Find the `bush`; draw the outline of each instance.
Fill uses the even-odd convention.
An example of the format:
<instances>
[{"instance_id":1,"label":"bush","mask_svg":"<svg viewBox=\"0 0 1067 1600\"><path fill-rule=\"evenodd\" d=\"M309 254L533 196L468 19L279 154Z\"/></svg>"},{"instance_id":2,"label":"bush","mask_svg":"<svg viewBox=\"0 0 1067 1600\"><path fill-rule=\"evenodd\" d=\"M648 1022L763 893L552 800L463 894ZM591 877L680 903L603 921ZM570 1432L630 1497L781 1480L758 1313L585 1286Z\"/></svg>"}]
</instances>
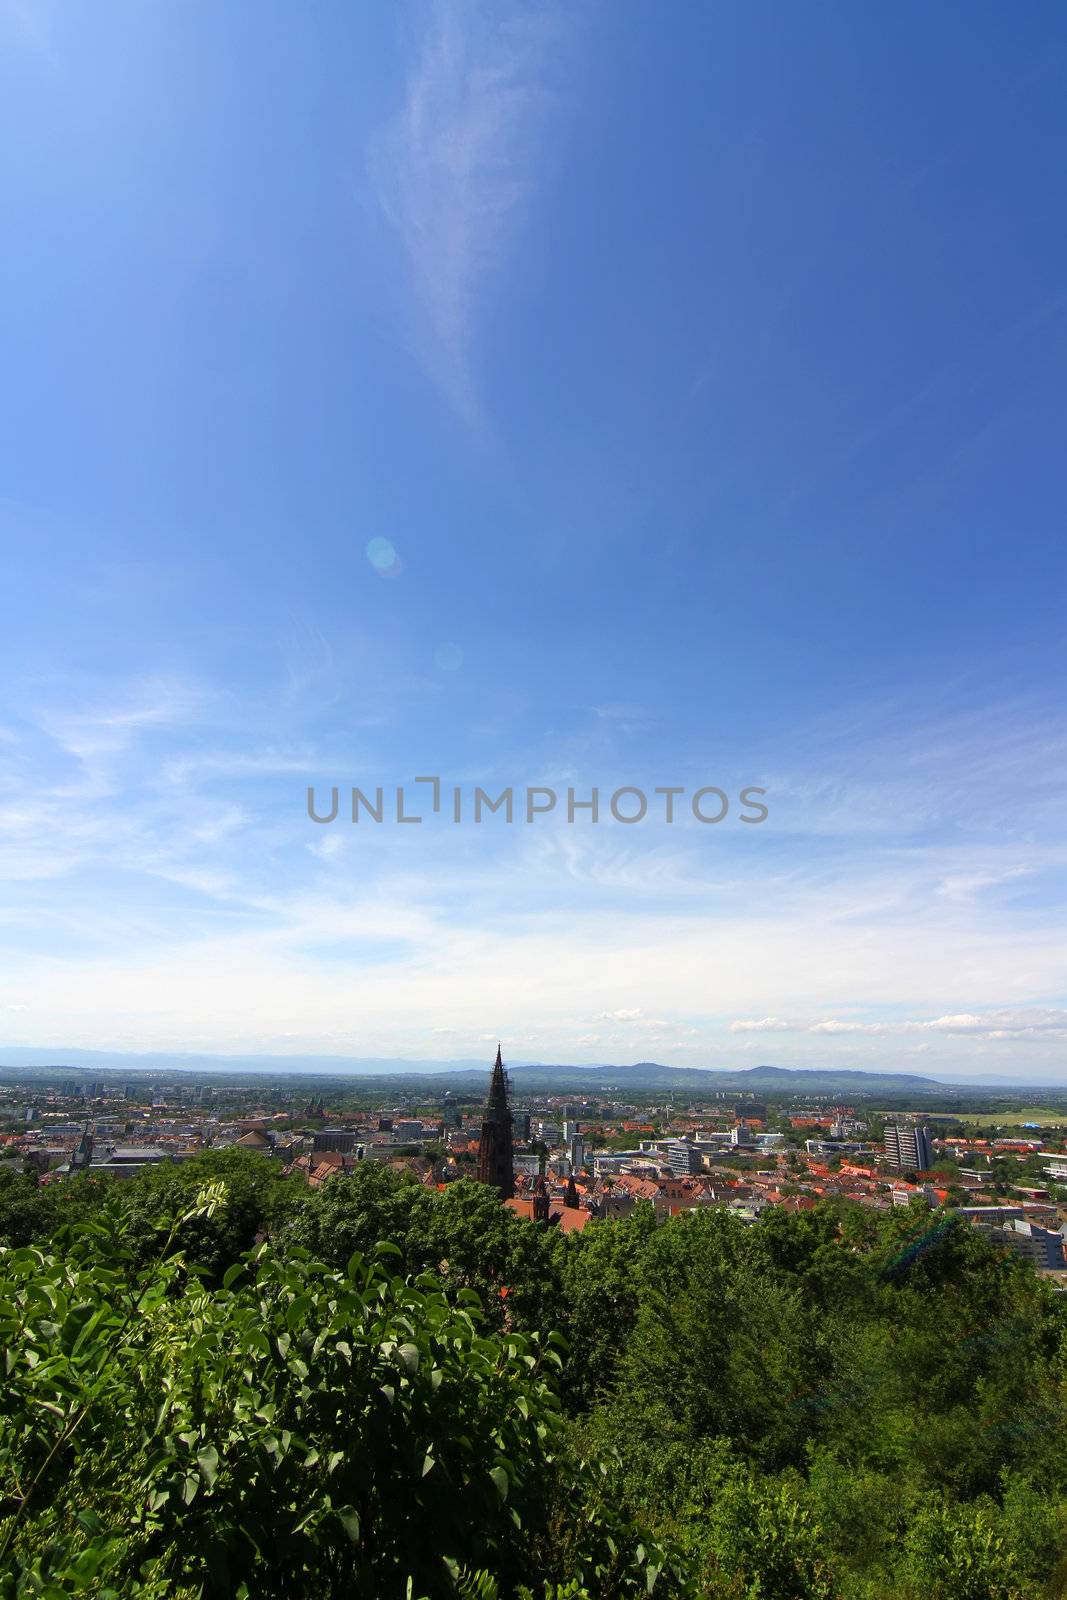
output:
<instances>
[{"instance_id":1,"label":"bush","mask_svg":"<svg viewBox=\"0 0 1067 1600\"><path fill-rule=\"evenodd\" d=\"M128 1241L120 1213L82 1225L62 1255L31 1248L0 1251L0 1336L6 1379L0 1400L0 1587L2 1595L199 1596L313 1597L367 1594L394 1600L513 1589L530 1576L529 1549L538 1542L538 1577L605 1595L652 1588L662 1564L602 1502L599 1475L563 1454L564 1428L553 1382L561 1361L552 1338L483 1332L477 1298L469 1289L449 1299L432 1276L409 1282L390 1270L400 1252L386 1244L336 1270L295 1249L282 1259L264 1245L230 1266L217 1287L188 1267L173 1242L224 1208L225 1190L217 1184L159 1235L155 1261L140 1269L144 1240Z\"/></svg>"}]
</instances>

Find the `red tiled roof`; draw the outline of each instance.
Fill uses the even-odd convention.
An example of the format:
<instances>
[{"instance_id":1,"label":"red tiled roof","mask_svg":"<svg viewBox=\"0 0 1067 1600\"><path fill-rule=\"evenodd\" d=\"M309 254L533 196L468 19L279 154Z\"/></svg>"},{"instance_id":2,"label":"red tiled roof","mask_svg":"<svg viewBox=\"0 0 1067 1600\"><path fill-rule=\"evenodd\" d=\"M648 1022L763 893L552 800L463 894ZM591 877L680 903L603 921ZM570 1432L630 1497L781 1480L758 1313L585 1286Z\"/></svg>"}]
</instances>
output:
<instances>
[{"instance_id":1,"label":"red tiled roof","mask_svg":"<svg viewBox=\"0 0 1067 1600\"><path fill-rule=\"evenodd\" d=\"M659 1193L659 1185L651 1180L643 1178L633 1174L619 1174L616 1178L616 1187L620 1187L630 1193L636 1198L655 1198Z\"/></svg>"},{"instance_id":2,"label":"red tiled roof","mask_svg":"<svg viewBox=\"0 0 1067 1600\"><path fill-rule=\"evenodd\" d=\"M561 1232L568 1233L582 1230L590 1220L592 1214L585 1210L551 1205L549 1213L550 1225L558 1226ZM529 1220L533 1220L533 1201L516 1197L504 1201L505 1207L514 1214Z\"/></svg>"}]
</instances>

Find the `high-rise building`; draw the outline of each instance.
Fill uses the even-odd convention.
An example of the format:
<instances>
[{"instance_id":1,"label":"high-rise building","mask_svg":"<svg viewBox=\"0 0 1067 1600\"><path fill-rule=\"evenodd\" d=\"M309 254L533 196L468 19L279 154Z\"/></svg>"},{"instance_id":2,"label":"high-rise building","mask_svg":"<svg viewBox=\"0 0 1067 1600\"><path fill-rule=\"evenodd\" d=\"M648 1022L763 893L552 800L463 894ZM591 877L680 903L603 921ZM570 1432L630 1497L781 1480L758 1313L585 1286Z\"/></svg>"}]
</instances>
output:
<instances>
[{"instance_id":1,"label":"high-rise building","mask_svg":"<svg viewBox=\"0 0 1067 1600\"><path fill-rule=\"evenodd\" d=\"M1060 1232L1043 1227L1027 1219L1008 1221L1001 1227L982 1230L992 1242L1004 1244L1038 1268L1048 1271L1063 1272L1067 1269L1064 1253L1064 1238Z\"/></svg>"},{"instance_id":2,"label":"high-rise building","mask_svg":"<svg viewBox=\"0 0 1067 1600\"><path fill-rule=\"evenodd\" d=\"M931 1132L928 1126L920 1124L887 1123L885 1129L885 1152L887 1163L896 1171L926 1171L930 1169L933 1158Z\"/></svg>"},{"instance_id":3,"label":"high-rise building","mask_svg":"<svg viewBox=\"0 0 1067 1600\"><path fill-rule=\"evenodd\" d=\"M701 1153L693 1142L681 1139L669 1141L666 1150L666 1161L672 1176L679 1177L695 1174L701 1170L702 1164Z\"/></svg>"},{"instance_id":4,"label":"high-rise building","mask_svg":"<svg viewBox=\"0 0 1067 1600\"><path fill-rule=\"evenodd\" d=\"M316 1131L313 1136L313 1151L318 1152L324 1152L331 1151L345 1153L353 1152L357 1141L355 1131L340 1129L325 1129Z\"/></svg>"},{"instance_id":5,"label":"high-rise building","mask_svg":"<svg viewBox=\"0 0 1067 1600\"><path fill-rule=\"evenodd\" d=\"M499 1045L497 1055L492 1071L488 1095L482 1123L479 1147L478 1181L496 1187L503 1200L514 1196L512 1121L508 1100L508 1085Z\"/></svg>"},{"instance_id":6,"label":"high-rise building","mask_svg":"<svg viewBox=\"0 0 1067 1600\"><path fill-rule=\"evenodd\" d=\"M572 1171L581 1171L585 1165L585 1141L583 1136L576 1131L569 1140L569 1154Z\"/></svg>"}]
</instances>

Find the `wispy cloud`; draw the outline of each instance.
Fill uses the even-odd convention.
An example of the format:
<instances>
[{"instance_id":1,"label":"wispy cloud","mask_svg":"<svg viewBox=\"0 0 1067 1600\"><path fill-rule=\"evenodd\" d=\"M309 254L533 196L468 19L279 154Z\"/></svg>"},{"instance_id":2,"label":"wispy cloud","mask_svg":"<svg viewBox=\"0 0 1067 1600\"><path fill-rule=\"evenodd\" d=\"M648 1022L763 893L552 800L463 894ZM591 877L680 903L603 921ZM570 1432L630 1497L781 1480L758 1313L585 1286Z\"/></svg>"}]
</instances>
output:
<instances>
[{"instance_id":1,"label":"wispy cloud","mask_svg":"<svg viewBox=\"0 0 1067 1600\"><path fill-rule=\"evenodd\" d=\"M64 696L20 693L0 766L0 947L8 996L27 1009L0 1015L0 1037L19 1043L245 1047L446 1055L475 1053L487 1024L502 1028L511 1047L547 1059L625 1060L646 1056L713 1066L769 1057L784 1064L893 1063L920 1049L934 1070L977 1062L1058 1071L1066 1029L1060 892L1067 856L1048 773L1064 766L1053 721L1024 706L967 725L905 726L903 716L846 723L808 742L805 764L825 781L813 811L838 792L835 827L818 832L808 811L783 828L778 793L767 829L730 834L680 822L636 828L567 824L564 811L537 828L361 827L312 828L304 804L308 774L383 770L373 741L352 749L333 725L327 747L305 726L295 738L281 688L239 699L208 685L142 677ZM855 782L878 797L879 828L854 829ZM910 787L923 795L931 819L919 832L900 821ZM795 796L806 766L790 748L780 781ZM1046 797L1039 830L1017 795ZM596 774L610 788L611 747ZM508 773L511 747L504 743L494 759ZM1008 769L1003 781L989 752L994 746Z\"/></svg>"},{"instance_id":2,"label":"wispy cloud","mask_svg":"<svg viewBox=\"0 0 1067 1600\"><path fill-rule=\"evenodd\" d=\"M551 6L488 7L474 0L435 0L399 114L371 145L371 169L381 209L396 232L408 264L422 330L420 356L467 420L476 425L481 413L475 370L476 311L488 281L505 259L525 213L541 167L546 125L555 96L550 85L562 30L559 13Z\"/></svg>"},{"instance_id":3,"label":"wispy cloud","mask_svg":"<svg viewBox=\"0 0 1067 1600\"><path fill-rule=\"evenodd\" d=\"M139 686L120 702L43 715L42 724L64 748L79 759L116 752L125 748L141 729L167 726L186 719L198 705L203 697L183 686L161 681L153 681Z\"/></svg>"},{"instance_id":4,"label":"wispy cloud","mask_svg":"<svg viewBox=\"0 0 1067 1600\"><path fill-rule=\"evenodd\" d=\"M833 1018L817 1021L791 1021L775 1018L733 1021L729 1029L734 1034L776 1032L838 1036L859 1035L880 1036L929 1032L944 1036L1017 1041L1029 1039L1044 1040L1067 1038L1067 1010L1035 1007L977 1013L957 1013L924 1020L866 1022Z\"/></svg>"}]
</instances>

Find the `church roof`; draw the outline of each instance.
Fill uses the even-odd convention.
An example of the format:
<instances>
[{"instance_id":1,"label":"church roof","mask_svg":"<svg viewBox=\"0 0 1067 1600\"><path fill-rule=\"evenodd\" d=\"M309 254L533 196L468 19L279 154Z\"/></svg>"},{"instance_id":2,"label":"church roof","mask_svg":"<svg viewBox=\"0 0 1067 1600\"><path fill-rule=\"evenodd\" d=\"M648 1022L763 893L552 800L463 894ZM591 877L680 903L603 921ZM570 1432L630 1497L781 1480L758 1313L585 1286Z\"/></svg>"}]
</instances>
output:
<instances>
[{"instance_id":1,"label":"church roof","mask_svg":"<svg viewBox=\"0 0 1067 1600\"><path fill-rule=\"evenodd\" d=\"M579 1232L591 1221L591 1213L585 1209L580 1210L552 1205L549 1210L548 1222L550 1226L558 1227L562 1233ZM504 1206L514 1215L531 1221L535 1220L534 1201L523 1198L513 1198L504 1201Z\"/></svg>"}]
</instances>

